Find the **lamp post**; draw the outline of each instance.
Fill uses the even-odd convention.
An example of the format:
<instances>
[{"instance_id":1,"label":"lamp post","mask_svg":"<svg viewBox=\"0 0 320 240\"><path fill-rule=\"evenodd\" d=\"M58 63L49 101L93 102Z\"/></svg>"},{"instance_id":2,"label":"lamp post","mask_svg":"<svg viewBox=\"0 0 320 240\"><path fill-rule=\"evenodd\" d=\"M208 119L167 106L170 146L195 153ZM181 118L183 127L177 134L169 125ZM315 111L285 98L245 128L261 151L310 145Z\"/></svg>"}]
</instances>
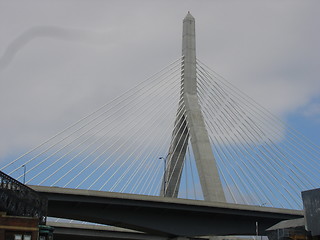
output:
<instances>
[{"instance_id":1,"label":"lamp post","mask_svg":"<svg viewBox=\"0 0 320 240\"><path fill-rule=\"evenodd\" d=\"M26 165L24 164L25 165L20 166L24 168L23 182L23 184L25 184L26 176Z\"/></svg>"},{"instance_id":2,"label":"lamp post","mask_svg":"<svg viewBox=\"0 0 320 240\"><path fill-rule=\"evenodd\" d=\"M163 183L163 195L165 198L166 184L166 158L162 157L159 157L159 159L163 159L164 161L164 175L163 180L164 178Z\"/></svg>"}]
</instances>

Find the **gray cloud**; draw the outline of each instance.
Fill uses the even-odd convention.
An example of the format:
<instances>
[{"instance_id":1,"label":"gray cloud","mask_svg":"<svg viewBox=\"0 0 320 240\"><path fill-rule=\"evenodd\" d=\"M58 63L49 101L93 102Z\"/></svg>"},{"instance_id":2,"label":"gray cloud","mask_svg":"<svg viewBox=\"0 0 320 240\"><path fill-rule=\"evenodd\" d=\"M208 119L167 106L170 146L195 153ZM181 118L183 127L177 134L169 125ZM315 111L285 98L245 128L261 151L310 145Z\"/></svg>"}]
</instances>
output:
<instances>
[{"instance_id":1,"label":"gray cloud","mask_svg":"<svg viewBox=\"0 0 320 240\"><path fill-rule=\"evenodd\" d=\"M0 103L2 134L0 138L0 157L21 149L26 150L39 143L96 108L154 73L171 61L179 57L181 52L181 26L183 18L189 9L196 19L197 43L197 57L273 112L284 117L304 106L312 105L312 99L320 95L319 66L320 51L318 45L320 41L319 20L319 1L237 1L93 1L59 1L43 2L30 0L26 3L22 1L1 3L0 12L0 27L1 31L0 46Z\"/></svg>"},{"instance_id":2,"label":"gray cloud","mask_svg":"<svg viewBox=\"0 0 320 240\"><path fill-rule=\"evenodd\" d=\"M108 33L101 33L97 32L78 29L65 28L56 26L37 26L29 29L20 35L16 38L5 48L4 53L0 58L0 70L6 67L13 60L20 50L24 48L28 43L37 38L49 38L59 40L69 41L79 43L99 45L104 45L113 43L112 35Z\"/></svg>"}]
</instances>

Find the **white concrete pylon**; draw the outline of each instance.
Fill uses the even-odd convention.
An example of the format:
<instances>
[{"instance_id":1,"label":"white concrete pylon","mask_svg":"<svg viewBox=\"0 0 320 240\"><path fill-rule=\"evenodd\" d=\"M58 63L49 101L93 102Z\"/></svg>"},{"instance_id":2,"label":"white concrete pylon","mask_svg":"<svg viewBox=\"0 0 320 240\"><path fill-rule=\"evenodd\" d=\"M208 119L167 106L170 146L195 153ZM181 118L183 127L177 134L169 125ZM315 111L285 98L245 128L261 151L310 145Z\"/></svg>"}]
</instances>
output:
<instances>
[{"instance_id":1,"label":"white concrete pylon","mask_svg":"<svg viewBox=\"0 0 320 240\"><path fill-rule=\"evenodd\" d=\"M197 89L196 58L195 25L195 20L189 11L183 21L183 30L182 53L184 58L183 65L183 72L182 77L183 87L181 92L184 103L185 113L183 116L177 114L176 123L178 120L178 126L174 132L172 142L169 151L163 186L164 186L162 191L162 195L169 197L177 197L179 188L184 159L187 147L189 136L191 143L199 176L203 194L206 201L226 202L215 159L213 154L200 105L198 100ZM187 128L183 127L187 124Z\"/></svg>"}]
</instances>

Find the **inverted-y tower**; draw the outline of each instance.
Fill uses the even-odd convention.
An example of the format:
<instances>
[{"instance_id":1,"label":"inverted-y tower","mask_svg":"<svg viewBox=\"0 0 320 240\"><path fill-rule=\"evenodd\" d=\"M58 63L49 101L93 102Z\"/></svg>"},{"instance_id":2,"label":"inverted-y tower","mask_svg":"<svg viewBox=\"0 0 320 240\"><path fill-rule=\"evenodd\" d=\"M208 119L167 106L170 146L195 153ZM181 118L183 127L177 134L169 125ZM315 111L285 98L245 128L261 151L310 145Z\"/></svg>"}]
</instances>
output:
<instances>
[{"instance_id":1,"label":"inverted-y tower","mask_svg":"<svg viewBox=\"0 0 320 240\"><path fill-rule=\"evenodd\" d=\"M181 86L181 103L175 121L175 129L172 135L172 139L168 155L166 161L166 170L164 173L164 179L162 187L161 195L168 197L177 197L179 189L183 165L189 140L190 140L194 155L202 189L204 200L211 201L226 202L225 197L212 150L209 139L200 105L198 100L197 89L196 58L195 23L194 17L188 12L183 22L182 54L183 58ZM181 111L184 107L185 111Z\"/></svg>"}]
</instances>

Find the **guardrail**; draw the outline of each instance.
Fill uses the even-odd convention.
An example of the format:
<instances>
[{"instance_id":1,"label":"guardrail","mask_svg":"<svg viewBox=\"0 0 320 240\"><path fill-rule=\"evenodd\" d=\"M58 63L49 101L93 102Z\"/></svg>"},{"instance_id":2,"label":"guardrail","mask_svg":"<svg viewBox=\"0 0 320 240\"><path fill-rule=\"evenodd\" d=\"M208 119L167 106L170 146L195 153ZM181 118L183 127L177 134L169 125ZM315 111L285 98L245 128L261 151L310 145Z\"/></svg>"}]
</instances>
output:
<instances>
[{"instance_id":1,"label":"guardrail","mask_svg":"<svg viewBox=\"0 0 320 240\"><path fill-rule=\"evenodd\" d=\"M40 195L35 191L15 179L4 173L0 171L0 210L7 212L7 214L11 215L20 216L34 217L39 218L39 224L45 224L46 222L48 202L46 198Z\"/></svg>"}]
</instances>

